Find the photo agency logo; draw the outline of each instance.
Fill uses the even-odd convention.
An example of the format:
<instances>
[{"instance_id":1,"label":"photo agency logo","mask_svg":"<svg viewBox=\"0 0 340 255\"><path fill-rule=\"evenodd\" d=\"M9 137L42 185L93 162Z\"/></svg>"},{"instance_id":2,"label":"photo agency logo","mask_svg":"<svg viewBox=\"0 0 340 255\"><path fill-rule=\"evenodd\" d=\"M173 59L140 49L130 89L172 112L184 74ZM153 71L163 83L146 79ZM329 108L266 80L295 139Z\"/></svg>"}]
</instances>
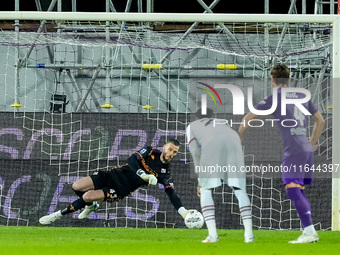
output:
<instances>
[{"instance_id":1,"label":"photo agency logo","mask_svg":"<svg viewBox=\"0 0 340 255\"><path fill-rule=\"evenodd\" d=\"M214 97L210 91L204 88L198 88L205 92L207 93L205 94L201 94L201 107L202 115L206 115L207 113L207 94L211 97L216 107L217 105L216 101ZM211 90L217 97L219 101L221 106L223 105L220 97L216 90L211 86L207 84L201 82L197 82L200 84Z\"/></svg>"},{"instance_id":2,"label":"photo agency logo","mask_svg":"<svg viewBox=\"0 0 340 255\"><path fill-rule=\"evenodd\" d=\"M254 119L249 122L257 122L257 125L251 123L247 123L252 127L259 127L263 126L265 121L270 122L274 126L275 121L281 121L281 125L288 127L295 127L298 125L298 121L304 121L306 115L312 115L304 105L306 103L311 99L311 94L308 90L303 88L283 87L281 89L281 93L278 93L278 88L272 88L272 103L270 108L261 110L260 109L256 109L253 100L253 87L247 87L247 98L240 88L231 84L216 84L212 86L201 82L196 82L206 87L206 88L198 88L205 92L201 94L201 114L206 116L208 103L207 96L208 94L212 99L216 107L217 103L212 93L207 89L208 88L215 94L219 101L222 107L223 103L219 94L216 89L228 90L231 94L232 106L232 115L245 115L245 100L247 100L247 105L250 112L256 115L263 116L269 116L276 111L279 106L281 116L287 116L287 105L293 105L294 109L294 118L292 119L287 118L277 119L269 118L264 120ZM245 123L225 120L223 124L228 123L232 126L234 124L241 124L245 125ZM213 124L222 124L219 119L217 123ZM258 104L263 104L265 100L263 100Z\"/></svg>"}]
</instances>

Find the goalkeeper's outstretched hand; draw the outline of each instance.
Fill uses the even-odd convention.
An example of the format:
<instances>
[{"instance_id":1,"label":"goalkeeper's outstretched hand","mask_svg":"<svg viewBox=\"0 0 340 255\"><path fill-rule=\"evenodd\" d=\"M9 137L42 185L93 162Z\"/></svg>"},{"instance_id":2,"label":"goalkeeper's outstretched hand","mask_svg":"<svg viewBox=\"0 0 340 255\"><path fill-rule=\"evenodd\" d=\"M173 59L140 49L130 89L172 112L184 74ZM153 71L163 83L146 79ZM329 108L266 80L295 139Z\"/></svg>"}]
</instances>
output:
<instances>
[{"instance_id":1,"label":"goalkeeper's outstretched hand","mask_svg":"<svg viewBox=\"0 0 340 255\"><path fill-rule=\"evenodd\" d=\"M154 175L150 174L146 174L144 170L140 169L136 172L136 174L151 185L156 185L157 183L157 179Z\"/></svg>"}]
</instances>

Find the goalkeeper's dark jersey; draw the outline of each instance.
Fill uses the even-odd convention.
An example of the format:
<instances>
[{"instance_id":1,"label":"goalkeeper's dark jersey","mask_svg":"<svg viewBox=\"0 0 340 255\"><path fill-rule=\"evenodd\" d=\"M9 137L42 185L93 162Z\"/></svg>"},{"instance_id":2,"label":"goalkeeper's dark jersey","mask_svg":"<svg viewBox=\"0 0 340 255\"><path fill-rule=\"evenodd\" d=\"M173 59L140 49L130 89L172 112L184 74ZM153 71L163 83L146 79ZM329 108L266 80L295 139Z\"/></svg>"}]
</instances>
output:
<instances>
[{"instance_id":1,"label":"goalkeeper's dark jersey","mask_svg":"<svg viewBox=\"0 0 340 255\"><path fill-rule=\"evenodd\" d=\"M148 183L143 180L136 174L137 170L142 169L148 174L153 174L157 179L160 184L164 185L165 191L168 196L169 196L170 200L176 209L180 208L182 205L181 201L175 192L171 179L170 170L170 165L162 162L160 158L162 152L152 147L146 147L135 153L131 155L128 159L128 164L119 167L115 167L109 171L105 172L103 177L107 180L103 180L107 188L111 188L115 189L119 199L121 199L127 196L132 192L142 186L148 185Z\"/></svg>"}]
</instances>

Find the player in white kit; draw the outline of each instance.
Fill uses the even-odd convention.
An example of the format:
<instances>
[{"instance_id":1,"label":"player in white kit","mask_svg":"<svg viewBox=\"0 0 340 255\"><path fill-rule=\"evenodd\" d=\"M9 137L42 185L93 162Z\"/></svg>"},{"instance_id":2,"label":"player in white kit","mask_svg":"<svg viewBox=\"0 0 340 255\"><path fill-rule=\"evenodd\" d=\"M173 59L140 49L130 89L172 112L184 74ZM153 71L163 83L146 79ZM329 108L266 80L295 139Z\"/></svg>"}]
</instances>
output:
<instances>
[{"instance_id":1,"label":"player in white kit","mask_svg":"<svg viewBox=\"0 0 340 255\"><path fill-rule=\"evenodd\" d=\"M193 158L195 167L195 171L198 175L198 194L200 197L202 211L209 233L208 237L201 242L205 243L218 242L219 238L216 228L215 213L215 207L212 195L212 189L222 185L222 180L233 189L239 203L240 212L243 222L245 230L244 239L246 243L254 242L254 238L252 230L252 219L250 201L246 192L246 179L245 172L241 169L244 164L244 158L241 143L239 136L224 120L214 119L212 110L208 108L206 115L201 115L201 110L197 111L196 116L197 120L192 122L187 128L186 133L189 149Z\"/></svg>"}]
</instances>

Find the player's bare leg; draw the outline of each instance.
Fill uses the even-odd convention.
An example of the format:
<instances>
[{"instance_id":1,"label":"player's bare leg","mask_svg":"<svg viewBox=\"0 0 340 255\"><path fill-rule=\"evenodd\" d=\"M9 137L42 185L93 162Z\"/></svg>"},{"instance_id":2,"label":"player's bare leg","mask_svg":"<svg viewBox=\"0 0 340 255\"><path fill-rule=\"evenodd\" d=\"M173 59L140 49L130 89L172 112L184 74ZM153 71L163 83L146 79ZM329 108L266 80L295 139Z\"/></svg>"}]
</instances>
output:
<instances>
[{"instance_id":1,"label":"player's bare leg","mask_svg":"<svg viewBox=\"0 0 340 255\"><path fill-rule=\"evenodd\" d=\"M92 180L89 176L84 178L79 180L72 184L72 188L79 197L79 199L75 200L69 206L62 210L60 210L49 215L44 216L39 219L39 222L43 225L47 225L59 219L64 215L74 212L87 206L88 210L84 210L81 218L85 218L92 212L98 209L99 205L96 203L92 203L95 201L104 201L104 193L102 190L98 190L94 191L94 185Z\"/></svg>"},{"instance_id":2,"label":"player's bare leg","mask_svg":"<svg viewBox=\"0 0 340 255\"><path fill-rule=\"evenodd\" d=\"M99 204L95 201L104 201L104 192L101 190L91 190L89 191L88 191L82 196L83 200L87 203L93 203L90 205L86 205L83 211L79 214L78 219L83 219L87 217L90 213L95 211L98 210L99 206Z\"/></svg>"},{"instance_id":3,"label":"player's bare leg","mask_svg":"<svg viewBox=\"0 0 340 255\"><path fill-rule=\"evenodd\" d=\"M99 208L99 204L95 201L103 201L104 199L104 192L101 190L94 190L94 185L92 179L88 176L73 183L72 188L83 200L86 204L84 210L78 215L78 219L83 219L87 217L90 213L95 211Z\"/></svg>"},{"instance_id":4,"label":"player's bare leg","mask_svg":"<svg viewBox=\"0 0 340 255\"><path fill-rule=\"evenodd\" d=\"M94 185L92 180L91 177L88 176L78 180L72 184L72 188L75 192L79 191L80 192L86 192L90 190L94 190Z\"/></svg>"},{"instance_id":5,"label":"player's bare leg","mask_svg":"<svg viewBox=\"0 0 340 255\"><path fill-rule=\"evenodd\" d=\"M317 233L312 222L311 213L311 207L309 202L304 192L304 186L292 182L285 185L287 195L290 199L295 207L300 217L303 228L303 233L296 240L288 242L293 244L300 243L311 243L318 242L319 238Z\"/></svg>"}]
</instances>

